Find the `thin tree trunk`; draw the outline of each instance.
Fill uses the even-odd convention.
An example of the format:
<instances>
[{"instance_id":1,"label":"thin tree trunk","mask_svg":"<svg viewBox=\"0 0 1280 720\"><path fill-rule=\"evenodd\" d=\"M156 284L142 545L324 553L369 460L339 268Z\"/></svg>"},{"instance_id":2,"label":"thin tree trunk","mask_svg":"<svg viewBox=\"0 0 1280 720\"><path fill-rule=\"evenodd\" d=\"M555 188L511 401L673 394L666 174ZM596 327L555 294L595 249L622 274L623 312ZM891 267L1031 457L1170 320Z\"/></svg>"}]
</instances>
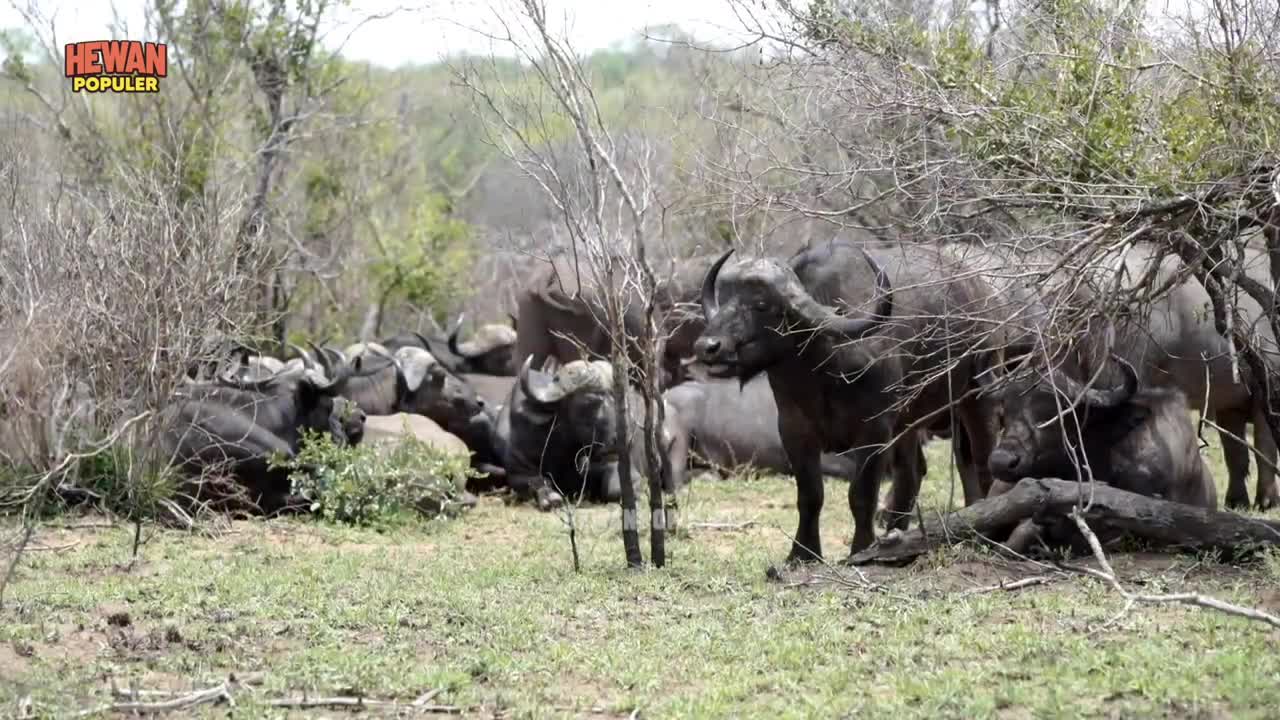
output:
<instances>
[{"instance_id":1,"label":"thin tree trunk","mask_svg":"<svg viewBox=\"0 0 1280 720\"><path fill-rule=\"evenodd\" d=\"M627 566L631 568L641 568L644 562L639 543L635 489L632 480L632 471L630 453L630 418L627 400L629 361L625 344L623 293L611 292L611 296L606 304L606 314L613 316L608 319L614 330L614 338L611 344L611 361L614 367L613 380L613 391L616 414L617 442L616 450L620 483L620 500L622 512L622 533ZM612 291L617 287L615 283L614 260L610 258L605 260L608 264L606 268L606 287Z\"/></svg>"}]
</instances>

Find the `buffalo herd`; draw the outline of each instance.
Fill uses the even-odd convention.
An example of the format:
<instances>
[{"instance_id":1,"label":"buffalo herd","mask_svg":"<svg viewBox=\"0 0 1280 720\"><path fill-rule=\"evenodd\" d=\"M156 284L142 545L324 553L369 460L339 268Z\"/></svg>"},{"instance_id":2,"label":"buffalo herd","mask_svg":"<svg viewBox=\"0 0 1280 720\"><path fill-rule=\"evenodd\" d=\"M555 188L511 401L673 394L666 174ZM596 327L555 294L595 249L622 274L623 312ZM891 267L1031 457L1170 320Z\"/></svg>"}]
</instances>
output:
<instances>
[{"instance_id":1,"label":"buffalo herd","mask_svg":"<svg viewBox=\"0 0 1280 720\"><path fill-rule=\"evenodd\" d=\"M892 528L906 526L926 474L922 446L931 433L950 436L966 505L1007 491L1023 477L1094 479L1140 494L1213 509L1218 498L1190 411L1197 410L1220 429L1228 474L1227 506L1248 507L1250 456L1258 455L1255 506L1275 505L1274 445L1245 368L1216 327L1208 292L1174 257L1142 242L1085 254L1078 248L933 242L855 243L832 240L785 258L723 255L692 258L658 282L653 304L663 340L658 364L664 414L660 443L671 468L663 486L670 493L685 485L689 467L751 467L795 476L799 522L788 559L799 562L822 558L819 525L826 475L847 480L856 552L874 543L877 510ZM471 490L502 488L544 510L577 500L615 501L621 492L611 332L603 321L606 297L567 256L540 265L523 284L510 324L480 325L463 338L464 318L440 336L411 332L339 349L323 343L293 348L287 362L238 347L213 363L193 364L169 409L165 448L182 468L197 474L218 467L238 480L265 513L289 506L289 477L266 462L271 454L295 455L304 429L326 432L339 444L384 437L403 427L440 448L466 448L481 476ZM1275 361L1276 344L1260 307L1241 297L1236 312L1265 358ZM633 359L640 359L644 302L626 298L623 345ZM643 405L639 390L627 383L630 427L641 428ZM644 471L642 443L633 441L631 466ZM1265 259L1245 266L1267 280ZM892 484L883 509L878 488L883 478ZM1253 449L1244 440L1248 423L1254 424Z\"/></svg>"}]
</instances>

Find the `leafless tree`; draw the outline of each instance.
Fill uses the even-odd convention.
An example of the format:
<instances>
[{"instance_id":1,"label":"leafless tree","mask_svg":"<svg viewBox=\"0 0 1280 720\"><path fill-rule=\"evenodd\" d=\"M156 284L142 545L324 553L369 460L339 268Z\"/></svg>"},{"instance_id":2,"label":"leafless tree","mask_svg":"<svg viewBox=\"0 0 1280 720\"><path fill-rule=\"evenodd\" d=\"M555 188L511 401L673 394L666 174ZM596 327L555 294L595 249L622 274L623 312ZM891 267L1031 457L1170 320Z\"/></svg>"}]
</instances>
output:
<instances>
[{"instance_id":1,"label":"leafless tree","mask_svg":"<svg viewBox=\"0 0 1280 720\"><path fill-rule=\"evenodd\" d=\"M655 566L665 564L666 514L662 486L664 460L660 432L663 420L658 367L661 348L653 291L658 280L649 257L650 236L656 234L654 147L641 134L616 132L608 126L581 59L548 22L545 6L537 0L519 0L516 21L495 9L503 33L494 39L511 45L537 80L537 88L527 93L503 83L491 65L476 61L457 68L458 80L474 94L480 112L493 122L491 136L498 148L532 178L554 207L566 236L578 287L603 290L602 325L610 329L614 378L613 397L617 413L619 470L622 480L622 527L627 564L636 568L643 563L640 547L631 460L631 410L628 406L628 378L639 375L643 400L643 441L648 466L651 554ZM636 340L642 349L639 372L633 374L628 345L628 317L634 317L638 308L643 321ZM568 122L572 142L557 144L549 142L556 122Z\"/></svg>"}]
</instances>

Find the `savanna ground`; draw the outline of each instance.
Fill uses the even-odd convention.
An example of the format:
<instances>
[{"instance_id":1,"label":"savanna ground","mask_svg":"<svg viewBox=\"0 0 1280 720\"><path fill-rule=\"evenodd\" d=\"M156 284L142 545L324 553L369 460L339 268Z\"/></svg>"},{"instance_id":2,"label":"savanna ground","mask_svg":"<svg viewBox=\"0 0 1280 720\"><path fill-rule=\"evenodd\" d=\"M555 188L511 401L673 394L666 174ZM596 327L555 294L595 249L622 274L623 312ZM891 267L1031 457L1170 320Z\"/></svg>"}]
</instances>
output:
<instances>
[{"instance_id":1,"label":"savanna ground","mask_svg":"<svg viewBox=\"0 0 1280 720\"><path fill-rule=\"evenodd\" d=\"M1144 606L1118 618L1125 601L1099 582L1074 575L1011 592L990 586L1042 572L1035 565L1004 560L978 546L942 550L905 569L868 569L876 590L861 586L854 571L824 568L768 582L765 569L784 558L795 521L793 488L787 478L704 479L682 500L685 533L670 543L669 568L636 573L623 570L616 507L582 508L578 515L583 572L574 574L562 517L486 498L464 518L384 531L356 530L312 520L244 521L204 535L151 528L139 561L130 567L132 530L93 518L67 518L40 530L0 609L0 715L10 716L26 697L39 716L64 717L111 701L111 687L185 691L217 685L233 673L258 683L235 694L235 706L203 706L181 712L194 717L331 716L338 711L267 708L270 699L341 695L410 701L427 691L470 716L537 717L622 716L673 717L1274 717L1280 705L1280 632L1243 619L1183 606ZM1246 605L1280 611L1280 557L1237 568L1210 558L1140 554L1115 555L1116 570L1128 585L1149 592L1194 590ZM829 558L842 559L851 528L843 484L831 481L823 516L824 548ZM930 510L942 507L950 493L945 444L933 443L925 503Z\"/></svg>"}]
</instances>

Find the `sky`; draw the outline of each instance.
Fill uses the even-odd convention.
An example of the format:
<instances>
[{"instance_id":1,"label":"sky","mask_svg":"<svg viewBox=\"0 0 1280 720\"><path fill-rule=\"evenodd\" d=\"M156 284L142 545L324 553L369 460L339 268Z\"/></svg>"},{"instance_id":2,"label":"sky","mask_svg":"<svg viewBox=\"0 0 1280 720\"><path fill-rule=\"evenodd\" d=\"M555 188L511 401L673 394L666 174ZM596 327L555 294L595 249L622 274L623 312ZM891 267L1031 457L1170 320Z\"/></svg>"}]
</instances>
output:
<instances>
[{"instance_id":1,"label":"sky","mask_svg":"<svg viewBox=\"0 0 1280 720\"><path fill-rule=\"evenodd\" d=\"M326 30L326 46L341 46L346 57L393 67L406 63L427 63L455 53L510 54L504 47L485 38L482 32L498 28L497 17L512 17L510 0L353 0ZM629 40L647 28L675 22L700 40L729 43L742 31L729 0L545 0L550 24L559 26L575 49L586 52ZM111 18L119 16L130 30L144 27L144 0L0 0L0 28L25 26L25 21L12 2L25 9L34 3L43 16L54 18L58 43L110 39ZM127 38L147 40L135 29Z\"/></svg>"}]
</instances>

